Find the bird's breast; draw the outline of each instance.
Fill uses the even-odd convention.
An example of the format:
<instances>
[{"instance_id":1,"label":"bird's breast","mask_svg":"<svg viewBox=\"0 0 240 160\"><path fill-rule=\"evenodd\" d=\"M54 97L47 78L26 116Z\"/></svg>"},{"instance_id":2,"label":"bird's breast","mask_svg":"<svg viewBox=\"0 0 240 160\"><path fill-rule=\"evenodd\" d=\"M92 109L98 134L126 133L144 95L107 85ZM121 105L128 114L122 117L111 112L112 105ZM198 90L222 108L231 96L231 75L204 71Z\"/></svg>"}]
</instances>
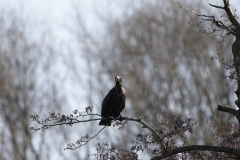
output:
<instances>
[{"instance_id":1,"label":"bird's breast","mask_svg":"<svg viewBox=\"0 0 240 160\"><path fill-rule=\"evenodd\" d=\"M126 92L125 90L122 86L121 88L122 92L125 96Z\"/></svg>"}]
</instances>

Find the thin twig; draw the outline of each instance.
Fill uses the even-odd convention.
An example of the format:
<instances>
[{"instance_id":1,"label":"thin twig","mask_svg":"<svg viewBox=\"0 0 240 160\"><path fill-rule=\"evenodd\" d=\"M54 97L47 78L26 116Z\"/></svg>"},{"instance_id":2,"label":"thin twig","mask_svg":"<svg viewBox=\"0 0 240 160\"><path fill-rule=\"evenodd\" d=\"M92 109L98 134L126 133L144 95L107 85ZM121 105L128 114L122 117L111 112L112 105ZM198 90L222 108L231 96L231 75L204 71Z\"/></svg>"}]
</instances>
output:
<instances>
[{"instance_id":1,"label":"thin twig","mask_svg":"<svg viewBox=\"0 0 240 160\"><path fill-rule=\"evenodd\" d=\"M226 9L224 7L211 4L210 2L209 5L215 8L224 9Z\"/></svg>"},{"instance_id":2,"label":"thin twig","mask_svg":"<svg viewBox=\"0 0 240 160\"><path fill-rule=\"evenodd\" d=\"M74 146L73 148L71 144L70 143L69 147L68 147L63 150L67 149L71 150L75 150L85 145L90 141L101 133L101 131L102 131L108 126L104 126L103 128L99 130L96 134L85 141L83 142L85 143L80 143L82 142L81 139L79 143L78 141L75 143L79 144L76 148L74 144L73 146Z\"/></svg>"}]
</instances>

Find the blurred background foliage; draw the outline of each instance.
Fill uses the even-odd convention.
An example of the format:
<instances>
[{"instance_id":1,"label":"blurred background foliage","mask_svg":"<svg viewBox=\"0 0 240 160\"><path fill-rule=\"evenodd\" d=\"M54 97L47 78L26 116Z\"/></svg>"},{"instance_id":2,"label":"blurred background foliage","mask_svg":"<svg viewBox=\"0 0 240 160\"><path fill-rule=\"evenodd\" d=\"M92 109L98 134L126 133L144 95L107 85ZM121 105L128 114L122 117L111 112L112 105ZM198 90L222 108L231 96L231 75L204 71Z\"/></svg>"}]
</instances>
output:
<instances>
[{"instance_id":1,"label":"blurred background foliage","mask_svg":"<svg viewBox=\"0 0 240 160\"><path fill-rule=\"evenodd\" d=\"M98 20L97 30L93 30L87 26L81 12L76 4L72 7L74 15L71 19L72 23L65 26L71 40L59 42L53 40L58 38L51 28L40 29L35 27L43 24L31 24L31 17L22 17L11 10L1 12L0 17L0 90L1 138L0 156L4 159L60 159L89 159L88 154L95 152L93 146L100 141L107 141L121 148L130 148L138 133L148 132L137 124L130 121L122 132L116 128L108 127L94 141L77 151L62 151L67 143L73 142L82 135L96 133L100 128L98 122L94 122L75 125L71 128L63 126L37 133L29 130L30 126L35 124L29 121L29 114L36 113L45 117L51 110L63 114L70 114L75 108L83 112L86 104L94 106L94 112L100 113L102 99L114 85L114 78L117 74L123 77L123 84L127 92L127 103L122 115L130 117L135 116L143 117L147 115L150 117L146 122L155 128L161 120L171 121L172 115L180 115L193 118L200 121L195 127L194 133L186 135L189 140L189 144L209 144L214 142L211 129L207 122L208 118L212 125L216 125L220 134L225 130L221 128L228 123L222 121L220 113L215 110L218 104L234 108L234 98L235 83L225 78L228 74L217 61L212 61L211 57L221 53L227 59L231 59L231 46L233 39L229 38L227 42L219 43L218 35L207 35L199 32L209 24L194 27L188 23L197 23L199 19L194 15L179 8L177 0L161 1L154 0L146 1L124 2L124 5L120 5L121 11L117 16L96 13ZM205 14L221 16L221 11L212 8L200 1L193 2L180 1L181 4L189 7L193 10ZM144 156L149 158L152 151L145 151ZM160 117L154 114L161 109ZM235 120L228 116L228 120Z\"/></svg>"}]
</instances>

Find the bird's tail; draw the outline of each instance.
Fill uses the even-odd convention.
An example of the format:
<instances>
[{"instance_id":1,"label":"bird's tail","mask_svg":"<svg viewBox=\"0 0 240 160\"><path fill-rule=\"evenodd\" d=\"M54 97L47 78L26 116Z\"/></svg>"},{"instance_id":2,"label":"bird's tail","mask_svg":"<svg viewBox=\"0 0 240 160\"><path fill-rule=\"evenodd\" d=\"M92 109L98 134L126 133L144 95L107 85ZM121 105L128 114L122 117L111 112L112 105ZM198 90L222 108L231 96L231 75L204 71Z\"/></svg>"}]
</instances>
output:
<instances>
[{"instance_id":1,"label":"bird's tail","mask_svg":"<svg viewBox=\"0 0 240 160\"><path fill-rule=\"evenodd\" d=\"M107 120L109 119L103 119L105 120L101 120L99 123L99 125L111 126L111 119Z\"/></svg>"}]
</instances>

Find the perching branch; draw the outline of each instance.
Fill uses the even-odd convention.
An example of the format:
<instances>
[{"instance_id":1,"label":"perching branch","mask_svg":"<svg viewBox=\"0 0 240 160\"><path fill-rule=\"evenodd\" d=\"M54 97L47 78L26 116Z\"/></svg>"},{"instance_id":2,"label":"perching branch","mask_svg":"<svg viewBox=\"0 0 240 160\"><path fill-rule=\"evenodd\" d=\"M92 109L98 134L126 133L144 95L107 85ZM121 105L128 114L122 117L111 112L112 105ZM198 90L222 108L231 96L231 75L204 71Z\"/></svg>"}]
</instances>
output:
<instances>
[{"instance_id":1,"label":"perching branch","mask_svg":"<svg viewBox=\"0 0 240 160\"><path fill-rule=\"evenodd\" d=\"M92 116L96 116L101 117L101 115L97 114L93 114L91 113L93 108L92 106L89 106L85 108L87 110L84 112L79 112L78 110L74 110L73 113L68 116L64 115L62 115L59 113L51 112L48 117L44 119L40 118L37 114L30 115L30 118L34 121L35 121L42 126L37 128L33 127L29 128L36 131L38 130L42 130L50 128L56 126L63 125L67 125L71 126L74 124L83 122L87 122L92 121L101 120L101 118L93 118L85 120L79 120L80 117Z\"/></svg>"},{"instance_id":2,"label":"perching branch","mask_svg":"<svg viewBox=\"0 0 240 160\"><path fill-rule=\"evenodd\" d=\"M141 146L140 148L143 148L149 145L162 143L163 141L167 143L172 146L174 146L173 142L169 142L166 139L178 134L178 133L183 132L181 133L188 131L192 133L193 131L193 125L197 123L197 122L194 123L192 118L185 118L185 119L180 116L177 116L173 115L172 118L174 129L170 130L167 129L163 126L166 126L166 123L164 123L158 124L162 127L155 129L149 125L146 122L142 121L148 117L142 118L136 116L130 117L122 117L121 120L118 118L111 119L111 122L117 122L112 126L121 126L117 129L121 129L130 121L134 121L139 123L144 126L141 128L147 128L150 132L150 134L142 135L143 134L138 134L137 139L137 141L143 143L143 145L141 144L137 144L139 149L139 146ZM73 111L74 115L70 114L69 116L62 115L59 113L53 113L55 112L49 113L48 117L44 119L42 119L37 115L30 115L30 117L34 121L35 121L42 126L37 128L31 127L31 129L36 131L39 130L43 130L51 128L51 127L63 125L71 126L77 123L82 123L94 121L98 121L103 119L105 118L92 118L92 116L102 117L98 114L94 114L88 113L92 111L93 107L87 107L86 111L84 112L80 112L76 110ZM85 145L86 144L101 133L106 127L105 125L104 127L99 130L95 135L91 136L87 134L79 139L74 143L69 143L65 149L68 150L74 150L79 148ZM87 116L91 116L91 118L87 119L84 118Z\"/></svg>"},{"instance_id":3,"label":"perching branch","mask_svg":"<svg viewBox=\"0 0 240 160\"><path fill-rule=\"evenodd\" d=\"M45 119L44 120L39 118L39 116L35 114L34 115L30 115L30 118L32 118L32 120L37 122L37 123L41 125L41 127L35 128L36 127L31 127L31 129L36 131L38 130L42 130L50 128L56 126L63 125L67 125L72 126L73 124L87 122L94 121L98 121L103 119L105 118L92 118L84 120L80 120L76 118L83 117L87 116L86 115L87 114L79 114L81 115L79 116L74 117L73 115L68 116L52 113L51 113L48 115L50 116ZM134 118L122 117L123 120L128 121L134 121L139 123L143 125L143 127L148 129L155 134L158 135L158 134L153 128L146 124L143 120L143 118L137 117ZM96 114L91 114L87 113L88 116L93 115L102 117L100 115ZM119 120L118 118L115 118L110 121L113 122ZM76 110L74 112L80 113ZM49 122L52 122L50 125ZM126 124L125 122L124 124Z\"/></svg>"}]
</instances>

